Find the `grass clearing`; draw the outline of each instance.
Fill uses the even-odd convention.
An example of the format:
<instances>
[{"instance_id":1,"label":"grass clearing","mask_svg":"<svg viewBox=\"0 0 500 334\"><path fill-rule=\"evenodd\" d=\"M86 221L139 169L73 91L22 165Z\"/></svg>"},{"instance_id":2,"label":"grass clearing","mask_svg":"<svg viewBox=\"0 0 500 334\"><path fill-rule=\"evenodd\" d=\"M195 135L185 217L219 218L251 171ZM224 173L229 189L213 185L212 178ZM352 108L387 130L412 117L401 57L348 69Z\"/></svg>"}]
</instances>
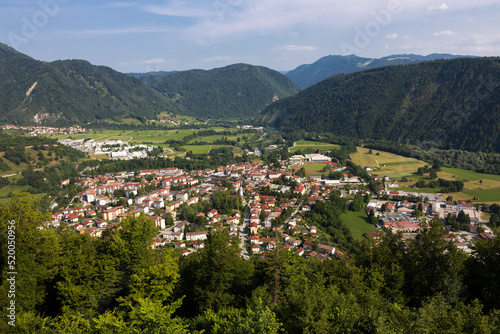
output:
<instances>
[{"instance_id":1,"label":"grass clearing","mask_svg":"<svg viewBox=\"0 0 500 334\"><path fill-rule=\"evenodd\" d=\"M500 200L500 188L495 188L491 189L477 189L468 191L464 191L465 194L472 197L473 198L479 198L476 200L472 200L475 202L499 202Z\"/></svg>"},{"instance_id":2,"label":"grass clearing","mask_svg":"<svg viewBox=\"0 0 500 334\"><path fill-rule=\"evenodd\" d=\"M231 147L233 146L225 145L187 145L182 147L186 152L190 152L190 151L194 154L207 154L212 149L223 147Z\"/></svg>"},{"instance_id":3,"label":"grass clearing","mask_svg":"<svg viewBox=\"0 0 500 334\"><path fill-rule=\"evenodd\" d=\"M443 167L442 170L444 172L456 176L456 179L473 181L478 180L486 180L486 179L500 182L500 175L489 174L485 174L463 169Z\"/></svg>"},{"instance_id":4,"label":"grass clearing","mask_svg":"<svg viewBox=\"0 0 500 334\"><path fill-rule=\"evenodd\" d=\"M373 169L373 174L378 174L382 176L386 175L394 179L399 179L404 176L408 176L417 171L418 168L429 164L428 163L412 158L405 157L384 151L372 150L372 154L368 154L370 149L358 147L357 152L350 155L352 161L361 166L366 166Z\"/></svg>"},{"instance_id":5,"label":"grass clearing","mask_svg":"<svg viewBox=\"0 0 500 334\"><path fill-rule=\"evenodd\" d=\"M350 230L352 235L355 240L361 240L364 238L363 235L364 233L371 232L375 231L375 226L371 224L367 223L366 218L367 217L364 211L355 212L349 211L341 216L343 222Z\"/></svg>"},{"instance_id":6,"label":"grass clearing","mask_svg":"<svg viewBox=\"0 0 500 334\"><path fill-rule=\"evenodd\" d=\"M310 141L305 140L301 140L296 142L295 141L295 146L290 148L289 151L293 153L294 152L296 152L300 150L304 150L310 148L314 150L331 150L340 148L340 145L331 144L322 142Z\"/></svg>"}]
</instances>

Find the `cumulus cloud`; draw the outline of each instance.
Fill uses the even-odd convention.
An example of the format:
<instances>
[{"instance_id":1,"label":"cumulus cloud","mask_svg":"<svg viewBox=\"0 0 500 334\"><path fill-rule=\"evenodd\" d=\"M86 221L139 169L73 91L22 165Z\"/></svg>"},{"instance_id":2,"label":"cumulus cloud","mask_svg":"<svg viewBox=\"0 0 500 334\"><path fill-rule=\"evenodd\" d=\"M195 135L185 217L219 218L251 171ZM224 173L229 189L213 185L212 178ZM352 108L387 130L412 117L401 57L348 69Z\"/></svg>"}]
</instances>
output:
<instances>
[{"instance_id":1,"label":"cumulus cloud","mask_svg":"<svg viewBox=\"0 0 500 334\"><path fill-rule=\"evenodd\" d=\"M166 59L158 58L153 58L153 59L141 61L137 62L137 64L161 64L166 62Z\"/></svg>"},{"instance_id":2,"label":"cumulus cloud","mask_svg":"<svg viewBox=\"0 0 500 334\"><path fill-rule=\"evenodd\" d=\"M389 34L385 36L385 38L390 39L396 39L398 38L398 34L396 33L392 33L394 34Z\"/></svg>"},{"instance_id":3,"label":"cumulus cloud","mask_svg":"<svg viewBox=\"0 0 500 334\"><path fill-rule=\"evenodd\" d=\"M453 31L449 30L444 30L446 31L442 31L433 33L433 36L451 36L456 34Z\"/></svg>"},{"instance_id":4,"label":"cumulus cloud","mask_svg":"<svg viewBox=\"0 0 500 334\"><path fill-rule=\"evenodd\" d=\"M430 6L429 5L428 10L448 10L449 8L449 6L445 3L443 3L438 6Z\"/></svg>"}]
</instances>

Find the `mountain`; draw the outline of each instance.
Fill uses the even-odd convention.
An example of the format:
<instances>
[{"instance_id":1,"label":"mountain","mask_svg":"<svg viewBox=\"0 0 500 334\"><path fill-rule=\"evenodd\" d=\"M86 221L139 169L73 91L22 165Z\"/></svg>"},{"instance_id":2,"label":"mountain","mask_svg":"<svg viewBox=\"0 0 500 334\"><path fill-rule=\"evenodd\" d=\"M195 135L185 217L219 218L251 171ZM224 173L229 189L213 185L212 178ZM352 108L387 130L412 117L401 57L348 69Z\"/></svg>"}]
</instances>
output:
<instances>
[{"instance_id":1,"label":"mountain","mask_svg":"<svg viewBox=\"0 0 500 334\"><path fill-rule=\"evenodd\" d=\"M119 119L125 117L145 117L149 119L155 118L155 114L165 111L176 111L175 106L166 98L137 79L103 66L95 66L86 61L80 60L69 60L49 62L42 62L20 53L4 44L0 44L0 76L2 80L0 84L0 123L63 125L91 122L97 119Z\"/></svg>"},{"instance_id":2,"label":"mountain","mask_svg":"<svg viewBox=\"0 0 500 334\"><path fill-rule=\"evenodd\" d=\"M334 76L300 92L294 96L274 103L264 110L257 123L273 126L285 131L302 130L313 132L326 132L352 138L386 139L391 141L417 143L427 141L439 146L473 151L500 152L500 57L492 58L464 58L449 60L439 60L403 66L390 66L354 73Z\"/></svg>"},{"instance_id":3,"label":"mountain","mask_svg":"<svg viewBox=\"0 0 500 334\"><path fill-rule=\"evenodd\" d=\"M391 65L404 65L440 59L452 59L470 56L459 56L448 54L433 54L425 56L410 54L403 54L401 55L393 55L381 58L365 58L352 55L344 56L336 55L332 55L321 58L312 64L308 64L302 65L293 70L286 73L286 75L299 85L300 89L305 89L325 79L338 74L349 73Z\"/></svg>"},{"instance_id":4,"label":"mountain","mask_svg":"<svg viewBox=\"0 0 500 334\"><path fill-rule=\"evenodd\" d=\"M148 75L140 77L143 82L168 97L182 113L196 117L207 118L227 118L238 119L255 117L268 105L277 100L296 94L299 90L298 86L290 79L278 72L264 67L241 64L236 64L209 70L193 70L176 72L163 75Z\"/></svg>"},{"instance_id":5,"label":"mountain","mask_svg":"<svg viewBox=\"0 0 500 334\"><path fill-rule=\"evenodd\" d=\"M140 73L133 72L131 73L126 73L127 75L140 79L141 77L148 76L156 76L167 75L173 73L175 73L175 71L150 71L152 72Z\"/></svg>"}]
</instances>

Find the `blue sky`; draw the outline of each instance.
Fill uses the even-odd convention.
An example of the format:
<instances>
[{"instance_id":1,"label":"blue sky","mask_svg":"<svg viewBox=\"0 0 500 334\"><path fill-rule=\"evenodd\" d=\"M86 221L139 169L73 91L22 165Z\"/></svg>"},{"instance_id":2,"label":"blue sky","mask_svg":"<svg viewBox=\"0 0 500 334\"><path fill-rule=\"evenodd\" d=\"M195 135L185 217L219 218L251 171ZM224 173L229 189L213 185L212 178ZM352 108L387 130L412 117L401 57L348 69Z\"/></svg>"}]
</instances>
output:
<instances>
[{"instance_id":1,"label":"blue sky","mask_svg":"<svg viewBox=\"0 0 500 334\"><path fill-rule=\"evenodd\" d=\"M334 54L354 54L366 57L380 57L393 54L410 53L426 55L432 53L446 53L485 56L500 56L500 4L498 0L442 0L438 1L418 0L173 0L152 1L32 0L0 0L0 42L5 43L36 59L48 61L59 59L85 59L94 64L109 66L121 72L143 72L165 70L208 69L241 62L269 67L278 70L290 70L304 63L311 63L323 56Z\"/></svg>"}]
</instances>

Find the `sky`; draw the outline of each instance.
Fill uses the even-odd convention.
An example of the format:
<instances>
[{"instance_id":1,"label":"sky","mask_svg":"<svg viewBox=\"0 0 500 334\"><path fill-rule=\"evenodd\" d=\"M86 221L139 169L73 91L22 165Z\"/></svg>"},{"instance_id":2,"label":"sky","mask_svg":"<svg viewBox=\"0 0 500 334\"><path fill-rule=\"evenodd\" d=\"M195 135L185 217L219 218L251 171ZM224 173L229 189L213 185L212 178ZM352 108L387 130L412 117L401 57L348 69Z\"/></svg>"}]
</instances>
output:
<instances>
[{"instance_id":1,"label":"sky","mask_svg":"<svg viewBox=\"0 0 500 334\"><path fill-rule=\"evenodd\" d=\"M84 59L96 65L108 66L120 72L142 72L216 68L236 63L259 65L282 71L291 70L302 64L312 63L323 56L355 54L364 57L376 58L396 54L415 54L448 53L461 55L500 56L500 0L249 0L155 0L147 1L59 0L0 0L0 41L38 60L49 61L60 59Z\"/></svg>"}]
</instances>

